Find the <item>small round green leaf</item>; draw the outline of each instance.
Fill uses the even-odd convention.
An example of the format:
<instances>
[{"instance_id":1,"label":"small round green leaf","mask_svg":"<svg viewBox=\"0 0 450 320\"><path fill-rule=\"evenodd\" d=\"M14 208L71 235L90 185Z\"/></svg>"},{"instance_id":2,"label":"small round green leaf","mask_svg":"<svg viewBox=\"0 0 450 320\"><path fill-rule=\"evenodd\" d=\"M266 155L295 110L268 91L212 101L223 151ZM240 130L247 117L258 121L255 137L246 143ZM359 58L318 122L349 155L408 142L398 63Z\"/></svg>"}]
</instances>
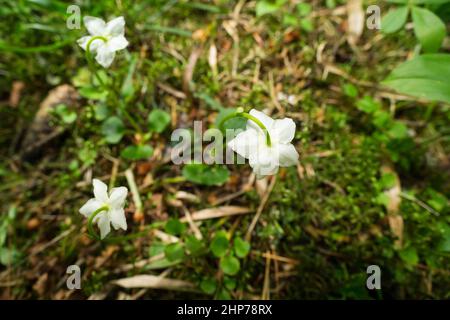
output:
<instances>
[{"instance_id":1,"label":"small round green leaf","mask_svg":"<svg viewBox=\"0 0 450 320\"><path fill-rule=\"evenodd\" d=\"M171 119L170 115L167 112L160 109L153 109L149 115L148 120L149 126L149 130L153 132L160 133L164 131L169 124Z\"/></svg>"},{"instance_id":2,"label":"small round green leaf","mask_svg":"<svg viewBox=\"0 0 450 320\"><path fill-rule=\"evenodd\" d=\"M215 292L217 285L216 280L212 278L206 278L202 280L200 284L200 287L202 291L208 294L212 294Z\"/></svg>"},{"instance_id":3,"label":"small round green leaf","mask_svg":"<svg viewBox=\"0 0 450 320\"><path fill-rule=\"evenodd\" d=\"M184 253L183 246L179 243L174 243L167 245L164 251L166 258L170 261L182 260L184 257Z\"/></svg>"},{"instance_id":4,"label":"small round green leaf","mask_svg":"<svg viewBox=\"0 0 450 320\"><path fill-rule=\"evenodd\" d=\"M186 246L186 248L189 252L190 254L195 255L199 253L204 249L203 242L199 240L193 236L188 236L185 242Z\"/></svg>"},{"instance_id":5,"label":"small round green leaf","mask_svg":"<svg viewBox=\"0 0 450 320\"><path fill-rule=\"evenodd\" d=\"M121 119L115 116L111 116L103 123L101 131L105 137L105 138L108 143L115 144L119 142L122 138L124 134L125 130L124 124L123 123Z\"/></svg>"},{"instance_id":6,"label":"small round green leaf","mask_svg":"<svg viewBox=\"0 0 450 320\"><path fill-rule=\"evenodd\" d=\"M225 287L229 290L234 290L236 287L236 279L228 277L224 277L223 282Z\"/></svg>"},{"instance_id":7,"label":"small round green leaf","mask_svg":"<svg viewBox=\"0 0 450 320\"><path fill-rule=\"evenodd\" d=\"M238 237L234 239L234 250L236 254L239 258L243 258L247 256L250 251L250 243L249 243L241 238L239 237Z\"/></svg>"},{"instance_id":8,"label":"small round green leaf","mask_svg":"<svg viewBox=\"0 0 450 320\"><path fill-rule=\"evenodd\" d=\"M222 257L220 262L220 266L224 274L230 275L234 275L238 273L240 269L240 263L238 259L231 255L227 255L227 256Z\"/></svg>"},{"instance_id":9,"label":"small round green leaf","mask_svg":"<svg viewBox=\"0 0 450 320\"><path fill-rule=\"evenodd\" d=\"M186 230L186 225L178 220L179 219L169 219L166 224L165 226L165 230L168 234L175 235L179 235L184 232L185 228Z\"/></svg>"},{"instance_id":10,"label":"small round green leaf","mask_svg":"<svg viewBox=\"0 0 450 320\"><path fill-rule=\"evenodd\" d=\"M229 243L229 241L224 232L220 232L215 235L210 245L210 248L213 254L217 257L221 257L225 255L228 249Z\"/></svg>"}]
</instances>

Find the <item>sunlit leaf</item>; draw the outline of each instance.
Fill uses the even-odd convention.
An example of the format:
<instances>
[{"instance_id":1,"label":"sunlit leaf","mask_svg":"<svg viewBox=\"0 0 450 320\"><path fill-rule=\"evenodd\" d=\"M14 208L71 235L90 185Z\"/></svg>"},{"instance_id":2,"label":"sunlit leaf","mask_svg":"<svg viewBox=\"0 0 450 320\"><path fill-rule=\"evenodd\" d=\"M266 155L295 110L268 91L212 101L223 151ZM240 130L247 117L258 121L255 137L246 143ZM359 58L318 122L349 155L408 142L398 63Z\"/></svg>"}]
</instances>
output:
<instances>
[{"instance_id":1,"label":"sunlit leaf","mask_svg":"<svg viewBox=\"0 0 450 320\"><path fill-rule=\"evenodd\" d=\"M430 100L434 100L450 102L450 82L447 80L450 79L450 54L427 54L416 57L409 61L403 63L394 69L391 73L382 83L402 93Z\"/></svg>"},{"instance_id":2,"label":"sunlit leaf","mask_svg":"<svg viewBox=\"0 0 450 320\"><path fill-rule=\"evenodd\" d=\"M429 52L435 52L439 49L446 34L446 29L445 25L438 16L429 10L417 7L412 7L412 16L414 24L414 30L416 35L423 47L424 51Z\"/></svg>"},{"instance_id":3,"label":"sunlit leaf","mask_svg":"<svg viewBox=\"0 0 450 320\"><path fill-rule=\"evenodd\" d=\"M409 9L407 6L403 6L396 9L391 10L382 18L381 23L381 30L385 33L392 33L396 32L402 28L406 22L408 15Z\"/></svg>"}]
</instances>

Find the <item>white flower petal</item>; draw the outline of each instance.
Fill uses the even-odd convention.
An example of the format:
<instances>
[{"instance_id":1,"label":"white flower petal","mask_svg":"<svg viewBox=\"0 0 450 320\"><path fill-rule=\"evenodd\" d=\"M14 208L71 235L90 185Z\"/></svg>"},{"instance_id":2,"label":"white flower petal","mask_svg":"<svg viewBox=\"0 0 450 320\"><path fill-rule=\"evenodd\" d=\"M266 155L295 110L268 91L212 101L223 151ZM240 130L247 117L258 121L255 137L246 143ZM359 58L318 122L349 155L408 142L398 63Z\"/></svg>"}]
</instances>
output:
<instances>
[{"instance_id":1,"label":"white flower petal","mask_svg":"<svg viewBox=\"0 0 450 320\"><path fill-rule=\"evenodd\" d=\"M123 36L124 34L125 21L123 17L122 16L114 19L110 21L106 24L106 29L105 31L106 35L113 36Z\"/></svg>"},{"instance_id":2,"label":"white flower petal","mask_svg":"<svg viewBox=\"0 0 450 320\"><path fill-rule=\"evenodd\" d=\"M99 47L97 50L96 61L105 68L107 68L111 65L113 61L115 56L115 52L110 50L108 46L106 45Z\"/></svg>"},{"instance_id":3,"label":"white flower petal","mask_svg":"<svg viewBox=\"0 0 450 320\"><path fill-rule=\"evenodd\" d=\"M128 42L124 36L115 36L108 41L108 46L111 51L116 51L124 49L128 46Z\"/></svg>"},{"instance_id":4,"label":"white flower petal","mask_svg":"<svg viewBox=\"0 0 450 320\"><path fill-rule=\"evenodd\" d=\"M285 167L296 165L298 163L299 155L296 149L295 149L294 145L290 144L280 144L278 147L279 156L279 160L280 166Z\"/></svg>"},{"instance_id":5,"label":"white flower petal","mask_svg":"<svg viewBox=\"0 0 450 320\"><path fill-rule=\"evenodd\" d=\"M283 143L290 143L293 139L295 135L296 127L295 123L292 119L288 118L284 118L284 119L275 120L272 129L270 133L271 133L278 142Z\"/></svg>"},{"instance_id":6,"label":"white flower petal","mask_svg":"<svg viewBox=\"0 0 450 320\"><path fill-rule=\"evenodd\" d=\"M126 231L127 229L127 224L125 215L124 210L123 208L119 208L115 209L112 209L110 212L111 223L116 230L120 228Z\"/></svg>"},{"instance_id":7,"label":"white flower petal","mask_svg":"<svg viewBox=\"0 0 450 320\"><path fill-rule=\"evenodd\" d=\"M103 35L106 29L106 24L104 20L96 17L88 16L83 17L84 24L90 34L94 36L99 35Z\"/></svg>"},{"instance_id":8,"label":"white flower petal","mask_svg":"<svg viewBox=\"0 0 450 320\"><path fill-rule=\"evenodd\" d=\"M278 172L279 164L277 155L272 153L274 152L271 149L267 148L261 148L258 152L250 155L249 159L249 163L255 173L259 179L264 176L276 174Z\"/></svg>"},{"instance_id":9,"label":"white flower petal","mask_svg":"<svg viewBox=\"0 0 450 320\"><path fill-rule=\"evenodd\" d=\"M91 36L85 36L81 37L81 38L77 40L77 44L82 48L84 49L82 50L86 50L87 45L88 41L93 37ZM93 41L93 43L91 45L91 49L92 51L92 46L95 41Z\"/></svg>"},{"instance_id":10,"label":"white flower petal","mask_svg":"<svg viewBox=\"0 0 450 320\"><path fill-rule=\"evenodd\" d=\"M249 114L257 118L266 128L266 129L270 131L274 122L274 120L262 112L259 111L255 109L251 109L253 110L250 110ZM261 128L255 123L251 120L247 120L247 129L252 128L262 132Z\"/></svg>"},{"instance_id":11,"label":"white flower petal","mask_svg":"<svg viewBox=\"0 0 450 320\"><path fill-rule=\"evenodd\" d=\"M257 151L258 147L260 133L252 128L240 133L232 140L227 144L229 148L243 157L248 159L251 154Z\"/></svg>"},{"instance_id":12,"label":"white flower petal","mask_svg":"<svg viewBox=\"0 0 450 320\"><path fill-rule=\"evenodd\" d=\"M102 239L104 239L111 229L110 224L110 220L109 215L105 213L106 214L101 214L99 218L97 219L97 223L100 230L101 238Z\"/></svg>"},{"instance_id":13,"label":"white flower petal","mask_svg":"<svg viewBox=\"0 0 450 320\"><path fill-rule=\"evenodd\" d=\"M93 179L93 190L95 198L99 201L103 203L107 203L109 199L108 196L107 189L107 185L105 184L101 181L97 179Z\"/></svg>"},{"instance_id":14,"label":"white flower petal","mask_svg":"<svg viewBox=\"0 0 450 320\"><path fill-rule=\"evenodd\" d=\"M126 187L118 187L112 189L110 195L109 200L109 204L110 204L112 208L119 208L124 206L124 203L127 196L128 191Z\"/></svg>"},{"instance_id":15,"label":"white flower petal","mask_svg":"<svg viewBox=\"0 0 450 320\"><path fill-rule=\"evenodd\" d=\"M95 211L101 207L102 205L102 203L96 199L94 198L93 198L89 200L79 209L79 212L87 218Z\"/></svg>"}]
</instances>

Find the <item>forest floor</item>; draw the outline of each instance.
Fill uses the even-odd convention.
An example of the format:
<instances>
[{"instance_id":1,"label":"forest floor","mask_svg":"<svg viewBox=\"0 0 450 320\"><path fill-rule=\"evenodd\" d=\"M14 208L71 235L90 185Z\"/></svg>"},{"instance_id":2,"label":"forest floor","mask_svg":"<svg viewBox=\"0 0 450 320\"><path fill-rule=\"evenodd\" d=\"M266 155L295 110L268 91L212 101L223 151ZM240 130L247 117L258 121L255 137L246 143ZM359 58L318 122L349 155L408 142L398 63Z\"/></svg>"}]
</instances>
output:
<instances>
[{"instance_id":1,"label":"forest floor","mask_svg":"<svg viewBox=\"0 0 450 320\"><path fill-rule=\"evenodd\" d=\"M391 36L366 28L358 35L347 17L362 11L345 5L345 1L311 1L311 6L298 6L298 1L290 1L271 13L256 15L256 2L199 2L173 1L96 1L81 7L81 14L109 18L125 16L128 47L117 55L113 65L103 73L120 92L121 102L136 121L132 124L111 98L91 85L88 65L76 40L87 33L84 27L75 31L66 28L66 3L59 1L12 2L1 6L0 30L2 41L12 47L0 46L0 298L9 299L169 299L178 298L261 299L450 299L450 212L449 105L428 102L401 95L379 85L392 69L414 53L416 43L412 30L406 29ZM187 171L170 161L171 132L177 128L192 128L194 120L202 121L205 127L213 126L219 114L238 107L261 109L275 118L291 117L298 124L294 143L301 156L297 167L282 168L276 176L256 180L248 164L219 167L226 179L212 184ZM126 211L128 231L113 231L119 240L96 241L88 237L86 219L77 211L92 195L92 177L112 186L127 186L130 191ZM382 271L382 290L366 290L367 266L378 265ZM69 290L66 285L69 265L81 266L81 290ZM152 147L145 159L122 152L128 147L143 143ZM222 264L220 249L237 252L239 266ZM148 115L156 108L171 116L167 125L152 122ZM118 118L123 127L119 133L104 123ZM226 237L224 248L219 248L219 235Z\"/></svg>"}]
</instances>

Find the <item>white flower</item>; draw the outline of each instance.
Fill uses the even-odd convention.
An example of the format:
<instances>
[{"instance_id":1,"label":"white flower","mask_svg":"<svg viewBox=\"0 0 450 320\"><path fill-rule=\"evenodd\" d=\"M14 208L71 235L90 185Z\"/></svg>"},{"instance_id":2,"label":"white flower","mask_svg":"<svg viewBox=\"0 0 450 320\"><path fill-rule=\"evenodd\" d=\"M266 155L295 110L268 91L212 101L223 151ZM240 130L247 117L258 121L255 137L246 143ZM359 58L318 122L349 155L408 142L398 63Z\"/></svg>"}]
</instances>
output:
<instances>
[{"instance_id":1,"label":"white flower","mask_svg":"<svg viewBox=\"0 0 450 320\"><path fill-rule=\"evenodd\" d=\"M94 39L90 45L90 49L91 53L96 53L96 59L99 64L106 68L109 67L114 59L116 51L124 49L128 46L128 42L124 36L124 31L125 21L123 17L119 17L112 20L107 23L103 20L99 18L89 16L85 16L83 20L86 27L90 35L89 36L85 36L77 40L77 43L85 50L87 50L87 45L92 37L101 37L107 40L106 42L101 39Z\"/></svg>"},{"instance_id":2,"label":"white flower","mask_svg":"<svg viewBox=\"0 0 450 320\"><path fill-rule=\"evenodd\" d=\"M79 212L87 218L97 210L102 207L106 206L107 210L102 211L94 217L93 223L97 222L102 240L110 231L110 224L112 224L115 230L120 229L127 230L127 225L124 210L124 206L128 191L126 187L118 187L112 189L108 196L107 187L102 181L93 178L93 190L95 198L88 200L81 208Z\"/></svg>"},{"instance_id":3,"label":"white flower","mask_svg":"<svg viewBox=\"0 0 450 320\"><path fill-rule=\"evenodd\" d=\"M291 144L295 134L296 126L293 120L289 118L274 120L260 111L253 109L248 113L261 121L268 131L271 139L271 146L269 147L266 142L266 136L263 130L252 120L247 120L246 130L238 134L233 140L228 143L228 147L243 157L249 159L249 163L259 179L267 175L272 175L277 173L280 166L285 167L291 166L297 164L299 155L293 144Z\"/></svg>"}]
</instances>

